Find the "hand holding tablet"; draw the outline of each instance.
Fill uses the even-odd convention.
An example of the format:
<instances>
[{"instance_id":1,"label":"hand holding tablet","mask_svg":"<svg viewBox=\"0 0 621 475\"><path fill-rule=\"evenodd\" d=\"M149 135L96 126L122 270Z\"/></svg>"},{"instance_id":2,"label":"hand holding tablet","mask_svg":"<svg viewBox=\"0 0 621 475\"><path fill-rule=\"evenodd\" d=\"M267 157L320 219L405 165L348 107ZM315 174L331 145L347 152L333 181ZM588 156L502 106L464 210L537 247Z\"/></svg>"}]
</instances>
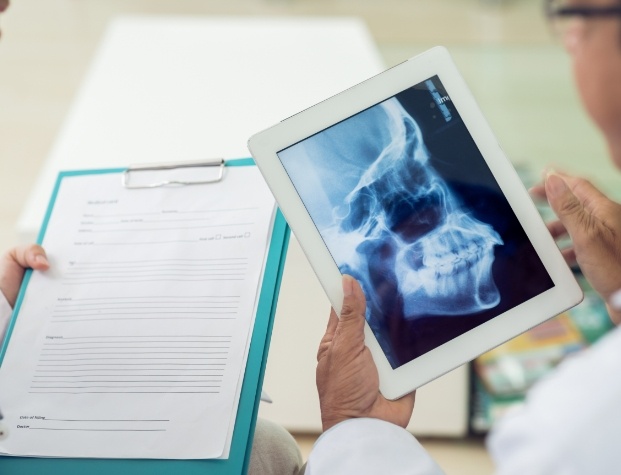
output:
<instances>
[{"instance_id":1,"label":"hand holding tablet","mask_svg":"<svg viewBox=\"0 0 621 475\"><path fill-rule=\"evenodd\" d=\"M367 301L365 339L379 371L381 392L388 398L399 397L581 301L581 291L517 175L499 145L446 50L437 47L310 108L250 138L249 148L338 314L342 303L341 274L350 274L360 282Z\"/></svg>"}]
</instances>

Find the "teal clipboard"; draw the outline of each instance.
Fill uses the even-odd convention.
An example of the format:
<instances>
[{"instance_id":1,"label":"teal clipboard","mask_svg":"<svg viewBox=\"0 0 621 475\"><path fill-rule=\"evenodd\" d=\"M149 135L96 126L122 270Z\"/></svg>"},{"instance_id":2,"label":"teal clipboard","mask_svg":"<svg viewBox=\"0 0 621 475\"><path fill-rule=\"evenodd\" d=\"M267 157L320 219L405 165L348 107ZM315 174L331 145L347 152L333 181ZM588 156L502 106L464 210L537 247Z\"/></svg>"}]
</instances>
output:
<instances>
[{"instance_id":1,"label":"teal clipboard","mask_svg":"<svg viewBox=\"0 0 621 475\"><path fill-rule=\"evenodd\" d=\"M187 474L220 475L246 474L248 468L266 363L274 318L290 234L289 228L281 212L277 210L264 274L242 387L229 458L225 460L98 459L39 458L23 457L0 457L0 475L40 475L44 473L52 475L109 475L113 474L134 475ZM103 169L82 171L60 172L42 228L37 239L38 244L42 242L54 202L63 177L83 174L104 173L122 173L126 169ZM31 271L25 274L23 283L0 357L1 362L30 277ZM254 161L250 158L225 161L227 166L254 166Z\"/></svg>"}]
</instances>

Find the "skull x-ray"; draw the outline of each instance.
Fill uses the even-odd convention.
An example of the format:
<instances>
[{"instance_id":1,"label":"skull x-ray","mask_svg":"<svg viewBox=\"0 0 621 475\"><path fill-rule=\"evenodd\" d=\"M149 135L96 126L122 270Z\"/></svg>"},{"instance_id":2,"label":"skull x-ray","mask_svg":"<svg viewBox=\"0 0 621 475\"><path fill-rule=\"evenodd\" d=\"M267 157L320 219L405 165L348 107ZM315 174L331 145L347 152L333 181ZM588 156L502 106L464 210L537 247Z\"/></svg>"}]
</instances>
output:
<instances>
[{"instance_id":1,"label":"skull x-ray","mask_svg":"<svg viewBox=\"0 0 621 475\"><path fill-rule=\"evenodd\" d=\"M282 151L278 155L339 269L359 280L367 299L367 320L392 366L397 367L551 287L551 281L437 77L415 87L366 110ZM511 289L520 282L506 276L510 272L535 274L535 285L521 283L523 289ZM524 270L511 268L511 262Z\"/></svg>"}]
</instances>

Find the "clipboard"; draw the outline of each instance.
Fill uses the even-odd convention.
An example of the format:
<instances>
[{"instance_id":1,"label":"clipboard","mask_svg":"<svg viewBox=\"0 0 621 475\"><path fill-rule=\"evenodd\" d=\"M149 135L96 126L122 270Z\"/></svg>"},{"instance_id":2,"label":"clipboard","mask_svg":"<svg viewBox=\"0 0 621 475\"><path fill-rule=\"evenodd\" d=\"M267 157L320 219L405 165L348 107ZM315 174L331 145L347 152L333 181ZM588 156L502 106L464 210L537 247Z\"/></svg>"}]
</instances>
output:
<instances>
[{"instance_id":1,"label":"clipboard","mask_svg":"<svg viewBox=\"0 0 621 475\"><path fill-rule=\"evenodd\" d=\"M187 474L216 475L228 475L245 474L248 469L254 433L274 318L290 234L289 228L281 212L277 209L274 221L252 334L229 455L228 459L178 460L166 459L115 459L47 458L0 456L0 472L4 475L38 475L42 473L69 475L109 475L115 473L134 475ZM88 173L123 173L144 169L140 167L127 169L113 169L61 172L55 187L51 203L53 203L63 177ZM1 363L9 339L32 271L28 270L25 276L0 356ZM254 161L250 158L217 162L221 167L254 166ZM41 244L49 220L51 209L51 204L37 240ZM192 162L195 167L198 162Z\"/></svg>"}]
</instances>

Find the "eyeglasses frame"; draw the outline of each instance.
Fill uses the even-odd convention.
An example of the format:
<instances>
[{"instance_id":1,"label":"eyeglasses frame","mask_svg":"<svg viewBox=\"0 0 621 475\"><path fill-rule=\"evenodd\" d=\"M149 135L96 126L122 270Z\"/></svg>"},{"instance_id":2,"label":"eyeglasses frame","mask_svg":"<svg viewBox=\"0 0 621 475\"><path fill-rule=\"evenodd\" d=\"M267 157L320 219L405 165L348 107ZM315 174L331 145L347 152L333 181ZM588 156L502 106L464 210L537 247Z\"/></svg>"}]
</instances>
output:
<instances>
[{"instance_id":1,"label":"eyeglasses frame","mask_svg":"<svg viewBox=\"0 0 621 475\"><path fill-rule=\"evenodd\" d=\"M621 5L617 6L572 6L552 8L552 0L547 0L546 2L545 9L546 17L551 20L557 17L568 17L577 16L585 18L601 18L621 16Z\"/></svg>"}]
</instances>

